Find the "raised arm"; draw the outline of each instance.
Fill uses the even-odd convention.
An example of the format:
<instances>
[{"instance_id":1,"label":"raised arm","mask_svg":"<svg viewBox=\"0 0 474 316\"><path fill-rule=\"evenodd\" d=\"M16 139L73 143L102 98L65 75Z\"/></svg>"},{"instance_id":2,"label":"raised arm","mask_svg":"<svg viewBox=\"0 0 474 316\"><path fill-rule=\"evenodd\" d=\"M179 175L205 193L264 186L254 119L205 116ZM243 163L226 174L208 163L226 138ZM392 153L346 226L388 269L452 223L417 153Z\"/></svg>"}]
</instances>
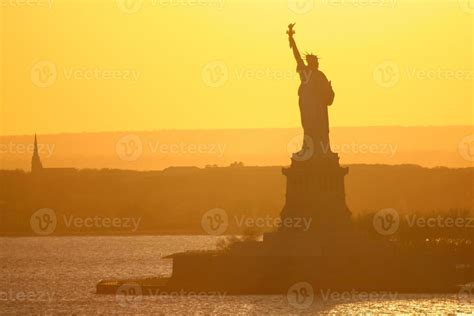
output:
<instances>
[{"instance_id":1,"label":"raised arm","mask_svg":"<svg viewBox=\"0 0 474 316\"><path fill-rule=\"evenodd\" d=\"M296 45L296 43L293 36L295 33L293 30L293 26L296 24L290 24L289 26L288 24L288 29L287 33L289 37L289 41L290 47L293 51L293 54L297 63L298 66L304 66L304 62Z\"/></svg>"}]
</instances>

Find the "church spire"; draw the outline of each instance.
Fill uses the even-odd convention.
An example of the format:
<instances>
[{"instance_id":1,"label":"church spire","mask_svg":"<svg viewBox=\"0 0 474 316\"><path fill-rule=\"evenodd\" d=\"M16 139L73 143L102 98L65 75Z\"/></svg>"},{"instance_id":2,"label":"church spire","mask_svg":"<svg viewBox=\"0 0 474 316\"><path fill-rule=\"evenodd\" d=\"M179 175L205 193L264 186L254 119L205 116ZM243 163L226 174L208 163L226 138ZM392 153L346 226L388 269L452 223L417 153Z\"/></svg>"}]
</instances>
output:
<instances>
[{"instance_id":1,"label":"church spire","mask_svg":"<svg viewBox=\"0 0 474 316\"><path fill-rule=\"evenodd\" d=\"M35 132L34 145L34 149L31 166L31 171L32 173L36 173L42 170L43 169L41 161L39 155L37 140L37 136Z\"/></svg>"},{"instance_id":2,"label":"church spire","mask_svg":"<svg viewBox=\"0 0 474 316\"><path fill-rule=\"evenodd\" d=\"M38 154L36 153L38 153L37 142L37 135L35 132L34 145L34 153Z\"/></svg>"}]
</instances>

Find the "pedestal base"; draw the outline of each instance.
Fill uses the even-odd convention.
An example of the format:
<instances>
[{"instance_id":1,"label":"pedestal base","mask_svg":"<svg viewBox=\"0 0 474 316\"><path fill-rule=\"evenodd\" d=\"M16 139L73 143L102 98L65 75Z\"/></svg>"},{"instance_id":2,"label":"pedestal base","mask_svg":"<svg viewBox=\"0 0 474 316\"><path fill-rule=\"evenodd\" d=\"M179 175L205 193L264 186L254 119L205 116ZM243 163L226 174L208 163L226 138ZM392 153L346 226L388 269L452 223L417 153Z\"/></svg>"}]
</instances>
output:
<instances>
[{"instance_id":1,"label":"pedestal base","mask_svg":"<svg viewBox=\"0 0 474 316\"><path fill-rule=\"evenodd\" d=\"M345 198L344 177L348 172L348 168L341 167L339 164L339 158L337 154L331 152L326 154L320 154L303 161L298 160L293 157L291 167L283 169L283 173L287 178L286 203L281 213L282 221L298 218L304 218L306 222L311 221L309 230L319 232L326 231L331 232L338 231L346 231L351 229L351 213L346 205ZM298 227L291 227L283 226L282 230L302 230Z\"/></svg>"}]
</instances>

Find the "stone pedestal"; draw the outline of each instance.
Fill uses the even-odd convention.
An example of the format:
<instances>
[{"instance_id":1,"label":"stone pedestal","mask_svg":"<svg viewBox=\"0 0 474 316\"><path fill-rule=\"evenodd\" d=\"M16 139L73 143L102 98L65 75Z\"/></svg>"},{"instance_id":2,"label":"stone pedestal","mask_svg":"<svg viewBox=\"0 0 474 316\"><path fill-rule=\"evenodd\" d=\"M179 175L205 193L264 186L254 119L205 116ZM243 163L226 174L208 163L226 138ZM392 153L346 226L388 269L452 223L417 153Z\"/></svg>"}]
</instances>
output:
<instances>
[{"instance_id":1,"label":"stone pedestal","mask_svg":"<svg viewBox=\"0 0 474 316\"><path fill-rule=\"evenodd\" d=\"M339 164L339 158L337 154L330 151L326 153L316 153L310 157L301 158L298 154L293 155L291 166L282 170L287 179L286 199L286 203L281 213L282 222L286 219L304 218L312 221L308 232L322 233L325 231L333 232L337 231L346 232L351 228L351 213L346 204L345 199L344 177L348 172L348 168L341 167ZM290 227L283 225L279 231L285 231L292 230L301 231L302 227Z\"/></svg>"}]
</instances>

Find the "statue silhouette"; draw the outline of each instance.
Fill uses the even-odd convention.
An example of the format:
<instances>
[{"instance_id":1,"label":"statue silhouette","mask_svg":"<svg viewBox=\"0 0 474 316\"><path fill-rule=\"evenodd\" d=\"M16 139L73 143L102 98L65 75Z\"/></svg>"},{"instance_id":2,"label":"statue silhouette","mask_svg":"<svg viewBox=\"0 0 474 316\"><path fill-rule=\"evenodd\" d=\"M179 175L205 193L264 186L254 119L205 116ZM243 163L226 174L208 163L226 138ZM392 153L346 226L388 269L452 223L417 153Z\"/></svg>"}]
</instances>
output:
<instances>
[{"instance_id":1,"label":"statue silhouette","mask_svg":"<svg viewBox=\"0 0 474 316\"><path fill-rule=\"evenodd\" d=\"M305 144L303 144L303 150L310 145L306 143L310 139L316 153L325 153L330 152L329 141L329 126L327 106L332 105L335 95L331 83L319 69L319 61L317 56L312 54L305 54L306 64L303 60L294 40L294 24L289 24L287 33L289 37L289 43L297 63L297 71L300 77L301 83L298 90L302 127L303 127L305 136Z\"/></svg>"},{"instance_id":2,"label":"statue silhouette","mask_svg":"<svg viewBox=\"0 0 474 316\"><path fill-rule=\"evenodd\" d=\"M302 126L305 134L303 146L299 152L294 154L291 160L291 166L282 170L287 179L286 200L281 215L282 220L294 218L303 218L312 221L310 230L315 233L333 233L337 231L346 233L350 231L351 221L351 213L346 204L345 196L344 178L349 168L339 166L339 155L330 150L328 112L327 107L333 103L334 95L331 83L319 69L318 57L311 54L306 54L306 64L301 56L294 39L294 24L289 24L288 29L289 43L297 63L297 69L301 82L298 92ZM283 227L280 231L302 231L294 228L287 229Z\"/></svg>"}]
</instances>

